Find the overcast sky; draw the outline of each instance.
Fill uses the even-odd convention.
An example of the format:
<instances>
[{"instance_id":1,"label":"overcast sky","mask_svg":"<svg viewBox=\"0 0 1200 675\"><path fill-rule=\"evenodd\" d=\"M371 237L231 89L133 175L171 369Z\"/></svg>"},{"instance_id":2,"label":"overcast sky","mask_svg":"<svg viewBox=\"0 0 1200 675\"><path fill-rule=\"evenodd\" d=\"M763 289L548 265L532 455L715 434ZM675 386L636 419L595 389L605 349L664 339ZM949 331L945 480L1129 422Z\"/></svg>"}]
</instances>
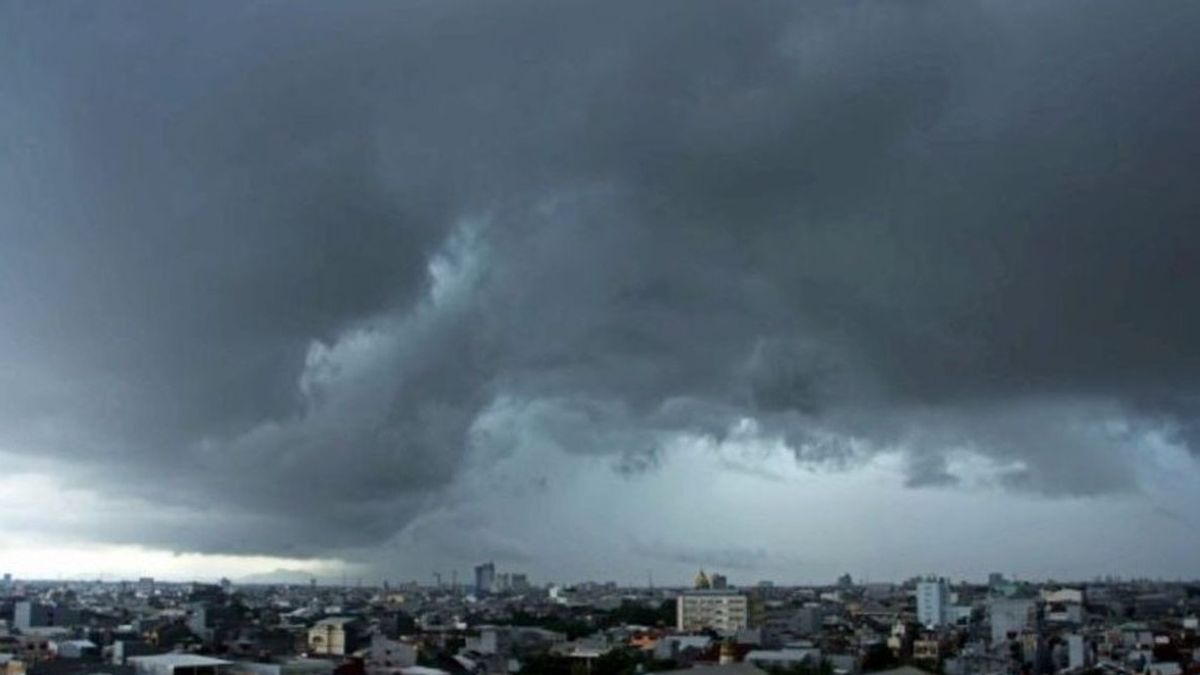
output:
<instances>
[{"instance_id":1,"label":"overcast sky","mask_svg":"<svg viewBox=\"0 0 1200 675\"><path fill-rule=\"evenodd\" d=\"M1029 577L1197 576L1200 551L1200 4L1121 2L417 2L0 2L0 567L22 576L151 575L176 578L284 574L425 580L493 558L501 571L528 571L536 582L593 578L682 584L701 566L736 581L827 582L842 572L880 580L930 572L977 578L993 570Z\"/></svg>"}]
</instances>

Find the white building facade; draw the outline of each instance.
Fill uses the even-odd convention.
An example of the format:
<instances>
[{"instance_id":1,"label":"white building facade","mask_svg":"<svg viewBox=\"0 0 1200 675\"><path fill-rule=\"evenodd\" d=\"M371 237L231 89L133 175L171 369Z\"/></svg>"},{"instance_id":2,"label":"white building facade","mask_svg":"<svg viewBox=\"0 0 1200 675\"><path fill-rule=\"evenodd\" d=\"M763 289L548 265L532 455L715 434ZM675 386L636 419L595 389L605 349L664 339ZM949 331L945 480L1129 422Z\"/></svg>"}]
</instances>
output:
<instances>
[{"instance_id":1,"label":"white building facade","mask_svg":"<svg viewBox=\"0 0 1200 675\"><path fill-rule=\"evenodd\" d=\"M682 632L693 632L708 629L712 629L724 634L732 634L749 626L749 599L744 595L733 591L701 590L684 593L677 597L677 629Z\"/></svg>"},{"instance_id":2,"label":"white building facade","mask_svg":"<svg viewBox=\"0 0 1200 675\"><path fill-rule=\"evenodd\" d=\"M918 582L917 587L917 614L919 623L928 628L937 628L947 623L947 609L949 605L949 591L947 583L944 578L929 578Z\"/></svg>"},{"instance_id":3,"label":"white building facade","mask_svg":"<svg viewBox=\"0 0 1200 675\"><path fill-rule=\"evenodd\" d=\"M319 621L309 629L307 643L310 654L329 655L345 655L351 653L356 647L356 620L349 617L331 617Z\"/></svg>"}]
</instances>

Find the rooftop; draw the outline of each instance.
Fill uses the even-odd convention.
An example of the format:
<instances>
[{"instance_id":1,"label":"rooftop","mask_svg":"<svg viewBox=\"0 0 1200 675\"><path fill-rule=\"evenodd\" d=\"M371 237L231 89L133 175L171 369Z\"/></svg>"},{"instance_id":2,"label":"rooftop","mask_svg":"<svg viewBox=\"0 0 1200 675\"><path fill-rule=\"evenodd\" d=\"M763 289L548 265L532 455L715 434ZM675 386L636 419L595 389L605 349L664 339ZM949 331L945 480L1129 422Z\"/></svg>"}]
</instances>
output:
<instances>
[{"instance_id":1,"label":"rooftop","mask_svg":"<svg viewBox=\"0 0 1200 675\"><path fill-rule=\"evenodd\" d=\"M193 654L177 652L166 654L128 657L128 661L137 664L144 664L152 666L181 667L198 667L228 665L233 662L215 658Z\"/></svg>"},{"instance_id":2,"label":"rooftop","mask_svg":"<svg viewBox=\"0 0 1200 675\"><path fill-rule=\"evenodd\" d=\"M877 672L873 675L932 675L929 672L912 666L900 666L902 667Z\"/></svg>"},{"instance_id":3,"label":"rooftop","mask_svg":"<svg viewBox=\"0 0 1200 675\"><path fill-rule=\"evenodd\" d=\"M357 621L357 619L353 617L330 617L321 620L315 623L313 627L342 626Z\"/></svg>"},{"instance_id":4,"label":"rooftop","mask_svg":"<svg viewBox=\"0 0 1200 675\"><path fill-rule=\"evenodd\" d=\"M764 670L750 663L732 663L734 664L710 665L698 665L691 668L687 668L664 671L656 671L653 675L767 675Z\"/></svg>"}]
</instances>

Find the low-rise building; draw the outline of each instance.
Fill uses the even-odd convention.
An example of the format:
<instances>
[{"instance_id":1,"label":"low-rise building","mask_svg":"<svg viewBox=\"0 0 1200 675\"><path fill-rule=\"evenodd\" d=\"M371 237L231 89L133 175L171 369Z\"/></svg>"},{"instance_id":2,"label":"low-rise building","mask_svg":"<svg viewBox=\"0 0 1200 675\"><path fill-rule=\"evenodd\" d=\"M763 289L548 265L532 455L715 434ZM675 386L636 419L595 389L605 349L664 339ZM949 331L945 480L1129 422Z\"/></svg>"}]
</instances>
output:
<instances>
[{"instance_id":1,"label":"low-rise building","mask_svg":"<svg viewBox=\"0 0 1200 675\"><path fill-rule=\"evenodd\" d=\"M990 600L989 609L989 618L991 626L991 640L994 645L1005 641L1029 627L1032 622L1032 616L1035 606L1032 599L1024 598L1009 598L995 597Z\"/></svg>"},{"instance_id":2,"label":"low-rise building","mask_svg":"<svg viewBox=\"0 0 1200 675\"><path fill-rule=\"evenodd\" d=\"M417 647L404 642L389 639L379 634L374 634L371 639L365 665L368 675L385 675L398 672L400 669L414 666L417 662Z\"/></svg>"},{"instance_id":3,"label":"low-rise building","mask_svg":"<svg viewBox=\"0 0 1200 675\"><path fill-rule=\"evenodd\" d=\"M352 617L330 617L317 622L309 629L307 643L309 652L313 654L326 655L347 655L359 648L359 621Z\"/></svg>"},{"instance_id":4,"label":"low-rise building","mask_svg":"<svg viewBox=\"0 0 1200 675\"><path fill-rule=\"evenodd\" d=\"M803 665L815 665L821 662L821 650L814 647L808 648L786 647L778 650L752 650L746 654L745 661L752 663L757 666L764 669L787 668Z\"/></svg>"},{"instance_id":5,"label":"low-rise building","mask_svg":"<svg viewBox=\"0 0 1200 675\"><path fill-rule=\"evenodd\" d=\"M13 606L14 627L21 631L28 631L33 628L70 626L78 621L78 614L65 606L31 601L19 601Z\"/></svg>"},{"instance_id":6,"label":"low-rise building","mask_svg":"<svg viewBox=\"0 0 1200 675\"><path fill-rule=\"evenodd\" d=\"M89 640L65 640L56 642L53 646L56 655L60 658L86 658L99 656L99 648L95 643Z\"/></svg>"},{"instance_id":7,"label":"low-rise building","mask_svg":"<svg viewBox=\"0 0 1200 675\"><path fill-rule=\"evenodd\" d=\"M127 663L133 666L136 675L227 675L232 662L221 659L187 653L170 653L166 654L143 656L128 657Z\"/></svg>"}]
</instances>

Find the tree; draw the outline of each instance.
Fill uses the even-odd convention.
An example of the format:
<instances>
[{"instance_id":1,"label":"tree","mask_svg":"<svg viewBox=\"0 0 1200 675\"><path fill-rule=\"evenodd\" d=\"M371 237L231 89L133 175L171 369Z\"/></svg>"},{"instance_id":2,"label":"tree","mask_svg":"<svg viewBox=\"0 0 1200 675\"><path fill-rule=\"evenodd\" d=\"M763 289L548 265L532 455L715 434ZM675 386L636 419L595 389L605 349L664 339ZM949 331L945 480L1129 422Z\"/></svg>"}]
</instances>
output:
<instances>
[{"instance_id":1,"label":"tree","mask_svg":"<svg viewBox=\"0 0 1200 675\"><path fill-rule=\"evenodd\" d=\"M863 658L862 666L862 670L867 672L872 671L884 670L897 667L901 664L890 648L883 644L874 644L867 648Z\"/></svg>"}]
</instances>

